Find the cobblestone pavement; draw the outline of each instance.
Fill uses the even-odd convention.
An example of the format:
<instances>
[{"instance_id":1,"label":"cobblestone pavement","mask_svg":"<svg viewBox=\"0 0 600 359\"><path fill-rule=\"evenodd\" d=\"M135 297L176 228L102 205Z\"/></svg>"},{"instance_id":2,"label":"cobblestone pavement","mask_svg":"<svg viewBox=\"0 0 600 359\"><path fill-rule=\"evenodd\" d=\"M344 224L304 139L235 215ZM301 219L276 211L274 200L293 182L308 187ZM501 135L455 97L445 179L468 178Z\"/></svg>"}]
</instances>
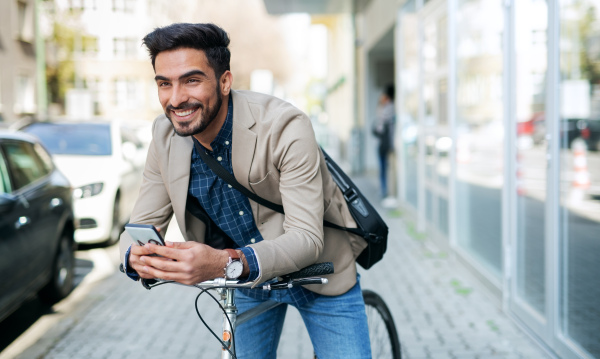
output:
<instances>
[{"instance_id":1,"label":"cobblestone pavement","mask_svg":"<svg viewBox=\"0 0 600 359\"><path fill-rule=\"evenodd\" d=\"M394 317L403 347L403 357L408 359L481 358L549 358L498 307L482 286L448 253L440 249L425 237L415 233L411 220L402 215L401 211L382 211L390 227L388 250L384 259L368 271L361 270L363 289L375 290L385 299ZM74 311L45 333L43 337L15 358L73 359L118 358L136 359L169 358L220 358L220 346L197 317L194 306L198 290L176 285L164 285L149 291L116 272L99 282L79 304ZM278 358L312 358L312 346L297 311L290 307L278 350ZM217 306L206 294L199 298L200 311L209 325L219 331L221 315ZM359 178L358 182L365 193L376 193L374 181Z\"/></svg>"}]
</instances>

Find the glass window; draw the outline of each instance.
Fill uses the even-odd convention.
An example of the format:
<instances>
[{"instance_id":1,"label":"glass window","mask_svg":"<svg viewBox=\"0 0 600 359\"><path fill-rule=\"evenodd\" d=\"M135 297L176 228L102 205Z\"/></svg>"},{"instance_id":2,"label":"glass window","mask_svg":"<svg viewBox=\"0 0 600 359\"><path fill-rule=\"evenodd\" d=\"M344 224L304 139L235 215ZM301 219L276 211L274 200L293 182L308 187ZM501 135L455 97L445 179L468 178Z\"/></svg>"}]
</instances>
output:
<instances>
[{"instance_id":1,"label":"glass window","mask_svg":"<svg viewBox=\"0 0 600 359\"><path fill-rule=\"evenodd\" d=\"M26 75L18 75L17 78L17 88L15 108L15 112L20 113L35 113L35 89L34 80L32 76Z\"/></svg>"},{"instance_id":2,"label":"glass window","mask_svg":"<svg viewBox=\"0 0 600 359\"><path fill-rule=\"evenodd\" d=\"M0 193L11 193L12 191L9 175L8 169L2 151L0 151Z\"/></svg>"},{"instance_id":3,"label":"glass window","mask_svg":"<svg viewBox=\"0 0 600 359\"><path fill-rule=\"evenodd\" d=\"M34 123L23 130L38 136L46 148L53 154L87 155L92 156L106 156L112 154L112 144L109 124L66 124Z\"/></svg>"},{"instance_id":4,"label":"glass window","mask_svg":"<svg viewBox=\"0 0 600 359\"><path fill-rule=\"evenodd\" d=\"M418 18L414 11L414 1L410 1L403 9L401 24L401 61L402 67L400 71L401 79L399 83L400 91L399 97L401 104L400 108L401 114L400 118L402 151L402 163L404 168L402 172L404 187L404 196L408 202L417 209L418 203L418 144L419 128L417 124L419 109L419 65Z\"/></svg>"},{"instance_id":5,"label":"glass window","mask_svg":"<svg viewBox=\"0 0 600 359\"><path fill-rule=\"evenodd\" d=\"M456 116L457 124L456 155L456 192L457 242L463 248L499 280L502 274L502 219L503 153L504 139L502 89L503 63L502 45L503 27L503 9L501 0L459 0L456 20L457 26L457 83Z\"/></svg>"},{"instance_id":6,"label":"glass window","mask_svg":"<svg viewBox=\"0 0 600 359\"><path fill-rule=\"evenodd\" d=\"M136 55L138 50L137 39L131 38L113 38L113 52L115 56L131 57Z\"/></svg>"},{"instance_id":7,"label":"glass window","mask_svg":"<svg viewBox=\"0 0 600 359\"><path fill-rule=\"evenodd\" d=\"M598 334L600 330L600 287L597 282L600 276L600 149L600 4L597 0L560 0L560 64L561 82L560 87L561 103L560 112L561 158L560 168L561 176L561 263L561 332L594 358L600 358L600 342Z\"/></svg>"},{"instance_id":8,"label":"glass window","mask_svg":"<svg viewBox=\"0 0 600 359\"><path fill-rule=\"evenodd\" d=\"M547 182L546 175L546 155L547 151L545 110L546 86L545 82L547 66L547 6L545 1L533 0L515 2L516 26L515 48L516 52L516 82L514 90L516 94L516 143L517 147L516 172L517 241L516 281L517 295L539 314L545 316L546 299L545 294L545 215Z\"/></svg>"},{"instance_id":9,"label":"glass window","mask_svg":"<svg viewBox=\"0 0 600 359\"><path fill-rule=\"evenodd\" d=\"M19 40L30 42L34 40L34 32L33 11L33 7L26 2L18 1L16 6L18 7L17 12L18 30Z\"/></svg>"},{"instance_id":10,"label":"glass window","mask_svg":"<svg viewBox=\"0 0 600 359\"><path fill-rule=\"evenodd\" d=\"M114 95L114 99L116 107L120 109L133 109L138 107L138 105L141 101L140 97L140 93L141 93L139 84L136 80L123 78L119 78L114 80L114 86L115 90Z\"/></svg>"},{"instance_id":11,"label":"glass window","mask_svg":"<svg viewBox=\"0 0 600 359\"><path fill-rule=\"evenodd\" d=\"M112 0L113 7L112 7L114 12L133 13L135 10L135 0Z\"/></svg>"},{"instance_id":12,"label":"glass window","mask_svg":"<svg viewBox=\"0 0 600 359\"><path fill-rule=\"evenodd\" d=\"M31 144L24 142L15 142L11 141L3 144L3 148L6 154L9 168L12 178L12 182L14 190L19 189L42 178L48 174L48 172L40 158L36 154Z\"/></svg>"}]
</instances>

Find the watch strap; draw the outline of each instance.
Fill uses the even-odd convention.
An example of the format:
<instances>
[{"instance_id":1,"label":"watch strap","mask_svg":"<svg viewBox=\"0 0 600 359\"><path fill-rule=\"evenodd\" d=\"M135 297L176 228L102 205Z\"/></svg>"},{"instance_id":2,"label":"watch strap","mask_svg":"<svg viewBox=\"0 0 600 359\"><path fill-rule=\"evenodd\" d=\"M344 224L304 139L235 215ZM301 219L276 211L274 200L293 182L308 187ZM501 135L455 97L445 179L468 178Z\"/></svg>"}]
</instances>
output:
<instances>
[{"instance_id":1,"label":"watch strap","mask_svg":"<svg viewBox=\"0 0 600 359\"><path fill-rule=\"evenodd\" d=\"M224 249L227 251L232 261L238 260L239 262L240 258L240 257L237 251L233 249L229 248Z\"/></svg>"}]
</instances>

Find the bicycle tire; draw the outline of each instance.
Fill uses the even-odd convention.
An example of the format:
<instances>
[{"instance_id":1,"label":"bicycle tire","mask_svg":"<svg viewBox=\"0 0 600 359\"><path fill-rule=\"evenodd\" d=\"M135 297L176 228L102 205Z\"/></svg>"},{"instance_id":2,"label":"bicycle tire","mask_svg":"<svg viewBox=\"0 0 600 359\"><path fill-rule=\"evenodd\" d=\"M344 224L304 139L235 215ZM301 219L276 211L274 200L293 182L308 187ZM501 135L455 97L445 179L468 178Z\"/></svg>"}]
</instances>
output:
<instances>
[{"instance_id":1,"label":"bicycle tire","mask_svg":"<svg viewBox=\"0 0 600 359\"><path fill-rule=\"evenodd\" d=\"M371 344L372 358L377 359L382 358L401 359L401 345L399 340L397 330L393 318L389 309L382 298L375 292L368 290L362 290L369 329L369 335Z\"/></svg>"}]
</instances>

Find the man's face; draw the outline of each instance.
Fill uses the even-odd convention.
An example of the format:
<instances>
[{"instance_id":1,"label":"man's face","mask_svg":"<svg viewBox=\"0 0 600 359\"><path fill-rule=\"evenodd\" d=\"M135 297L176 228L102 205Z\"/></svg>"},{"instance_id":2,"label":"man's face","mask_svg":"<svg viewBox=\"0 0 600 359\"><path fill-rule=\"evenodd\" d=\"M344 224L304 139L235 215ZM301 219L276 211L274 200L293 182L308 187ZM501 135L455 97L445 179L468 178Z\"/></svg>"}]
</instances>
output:
<instances>
[{"instance_id":1,"label":"man's face","mask_svg":"<svg viewBox=\"0 0 600 359\"><path fill-rule=\"evenodd\" d=\"M198 134L205 130L216 118L222 106L222 100L223 96L219 82L203 51L189 48L178 49L161 52L155 58L155 78L158 88L159 100L167 117L171 122L176 133L181 136L188 136Z\"/></svg>"}]
</instances>

